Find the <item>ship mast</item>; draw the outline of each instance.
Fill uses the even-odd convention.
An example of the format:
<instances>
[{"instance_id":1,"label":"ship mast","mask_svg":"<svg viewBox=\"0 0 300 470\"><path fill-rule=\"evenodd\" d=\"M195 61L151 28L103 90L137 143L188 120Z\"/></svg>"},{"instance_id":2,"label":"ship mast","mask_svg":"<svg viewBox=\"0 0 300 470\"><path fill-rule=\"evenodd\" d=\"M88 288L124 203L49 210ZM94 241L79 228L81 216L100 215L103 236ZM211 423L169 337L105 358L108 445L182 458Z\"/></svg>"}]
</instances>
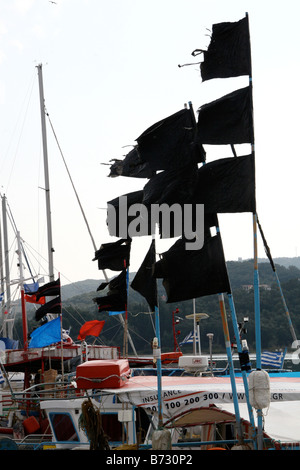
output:
<instances>
[{"instance_id":1,"label":"ship mast","mask_svg":"<svg viewBox=\"0 0 300 470\"><path fill-rule=\"evenodd\" d=\"M50 196L49 177L48 162L47 139L46 129L45 112L45 105L43 85L42 64L37 65L38 73L40 101L41 118L42 134L43 148L44 164L45 186L46 205L47 223L48 249L48 253L49 273L50 281L54 280L53 253L54 252L52 240L52 228L51 217Z\"/></svg>"},{"instance_id":2,"label":"ship mast","mask_svg":"<svg viewBox=\"0 0 300 470\"><path fill-rule=\"evenodd\" d=\"M5 276L6 298L6 305L5 309L7 313L4 316L5 319L3 323L3 335L8 337L12 339L12 322L10 317L11 315L11 301L10 278L9 254L8 237L7 217L6 206L6 199L5 194L2 198L2 208L3 228L4 244L4 248Z\"/></svg>"}]
</instances>

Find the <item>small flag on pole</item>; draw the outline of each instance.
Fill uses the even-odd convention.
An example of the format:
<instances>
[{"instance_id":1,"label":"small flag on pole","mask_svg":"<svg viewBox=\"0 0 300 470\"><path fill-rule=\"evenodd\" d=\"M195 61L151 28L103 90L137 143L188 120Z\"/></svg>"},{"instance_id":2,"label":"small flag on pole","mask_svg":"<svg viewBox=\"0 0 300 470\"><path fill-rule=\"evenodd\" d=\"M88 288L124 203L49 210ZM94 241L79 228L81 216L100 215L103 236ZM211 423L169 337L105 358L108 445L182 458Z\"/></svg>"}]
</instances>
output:
<instances>
[{"instance_id":1,"label":"small flag on pole","mask_svg":"<svg viewBox=\"0 0 300 470\"><path fill-rule=\"evenodd\" d=\"M261 358L261 365L268 367L281 368L282 368L286 351L285 349L285 351L277 352L270 352L266 351L262 353Z\"/></svg>"},{"instance_id":2,"label":"small flag on pole","mask_svg":"<svg viewBox=\"0 0 300 470\"><path fill-rule=\"evenodd\" d=\"M39 284L38 282L34 282L30 284L28 284L24 283L24 292L27 294L32 294L37 292L39 288Z\"/></svg>"},{"instance_id":3,"label":"small flag on pole","mask_svg":"<svg viewBox=\"0 0 300 470\"><path fill-rule=\"evenodd\" d=\"M184 341L180 342L180 346L186 344L188 344L193 343L194 339L194 332L191 331L183 340ZM196 343L198 340L197 333L196 332L195 337Z\"/></svg>"},{"instance_id":4,"label":"small flag on pole","mask_svg":"<svg viewBox=\"0 0 300 470\"><path fill-rule=\"evenodd\" d=\"M77 339L80 340L84 340L88 335L93 336L99 336L99 335L103 328L105 321L92 320L85 323L80 329L79 334Z\"/></svg>"}]
</instances>

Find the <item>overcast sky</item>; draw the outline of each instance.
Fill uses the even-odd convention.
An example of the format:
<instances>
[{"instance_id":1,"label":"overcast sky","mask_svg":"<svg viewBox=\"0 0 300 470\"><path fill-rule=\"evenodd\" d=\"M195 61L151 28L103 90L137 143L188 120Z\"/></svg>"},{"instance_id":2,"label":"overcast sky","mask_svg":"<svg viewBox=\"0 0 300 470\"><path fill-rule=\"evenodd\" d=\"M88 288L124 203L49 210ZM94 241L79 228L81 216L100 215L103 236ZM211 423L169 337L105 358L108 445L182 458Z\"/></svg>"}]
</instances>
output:
<instances>
[{"instance_id":1,"label":"overcast sky","mask_svg":"<svg viewBox=\"0 0 300 470\"><path fill-rule=\"evenodd\" d=\"M198 65L181 68L177 65L197 61L190 54L195 48L206 48L209 42L209 31L214 23L239 20L249 13L253 72L257 186L257 211L273 256L299 256L299 116L300 101L299 88L299 54L300 32L298 25L300 5L298 0L276 1L208 0L64 0L1 0L0 9L0 180L1 195L5 194L16 224L27 247L41 264L37 269L42 274L47 273L47 265L44 182L37 65L42 63L46 107L91 229L97 247L110 240L106 226L106 202L115 197L143 187L145 180L122 178L108 179L109 167L103 164L114 158L121 158L144 130L159 120L181 109L187 101L192 101L195 111L202 105L247 84L248 78L213 80L202 83ZM63 284L90 278L103 278L93 259L94 249L50 126L47 127L55 273L60 273ZM226 260L253 258L252 214L220 216L220 225ZM151 240L145 238L134 241L130 270L136 270L145 255ZM227 148L206 146L208 160L232 155ZM260 244L258 256L266 256ZM158 251L165 249L158 244Z\"/></svg>"}]
</instances>

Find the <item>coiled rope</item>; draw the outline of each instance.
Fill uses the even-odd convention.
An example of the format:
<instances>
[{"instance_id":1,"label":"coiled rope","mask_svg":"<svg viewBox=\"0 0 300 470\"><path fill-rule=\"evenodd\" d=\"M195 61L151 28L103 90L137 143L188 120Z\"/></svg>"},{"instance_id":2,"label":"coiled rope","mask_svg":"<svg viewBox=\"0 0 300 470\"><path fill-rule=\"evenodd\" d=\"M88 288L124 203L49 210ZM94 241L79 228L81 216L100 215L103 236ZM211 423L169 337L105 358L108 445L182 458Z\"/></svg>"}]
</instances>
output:
<instances>
[{"instance_id":1,"label":"coiled rope","mask_svg":"<svg viewBox=\"0 0 300 470\"><path fill-rule=\"evenodd\" d=\"M101 414L99 410L94 407L90 399L89 398L83 402L81 407L82 411L81 415L79 419L79 427L85 431L90 442L90 450L111 450L108 442L108 438L103 429L102 425Z\"/></svg>"}]
</instances>

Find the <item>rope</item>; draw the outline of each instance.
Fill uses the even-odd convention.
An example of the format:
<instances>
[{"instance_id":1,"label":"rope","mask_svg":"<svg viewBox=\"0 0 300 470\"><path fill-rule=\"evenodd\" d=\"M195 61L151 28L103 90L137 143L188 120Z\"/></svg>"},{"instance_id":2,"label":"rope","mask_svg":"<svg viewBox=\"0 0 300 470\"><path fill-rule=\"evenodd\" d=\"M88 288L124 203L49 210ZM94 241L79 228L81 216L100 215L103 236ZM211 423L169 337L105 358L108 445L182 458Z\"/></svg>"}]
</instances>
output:
<instances>
[{"instance_id":1,"label":"rope","mask_svg":"<svg viewBox=\"0 0 300 470\"><path fill-rule=\"evenodd\" d=\"M95 251L97 250L96 245L89 226L88 222L81 203L70 173L65 160L63 153L53 126L50 118L48 112L44 113L47 115L53 134L57 144L67 172L72 186L83 217L89 234Z\"/></svg>"},{"instance_id":2,"label":"rope","mask_svg":"<svg viewBox=\"0 0 300 470\"><path fill-rule=\"evenodd\" d=\"M99 409L95 410L95 409L90 399L83 401L81 408L82 408L82 413L79 419L79 428L82 428L86 433L90 442L90 450L110 450L108 442L108 438L104 431L102 427L102 423L101 416Z\"/></svg>"}]
</instances>

